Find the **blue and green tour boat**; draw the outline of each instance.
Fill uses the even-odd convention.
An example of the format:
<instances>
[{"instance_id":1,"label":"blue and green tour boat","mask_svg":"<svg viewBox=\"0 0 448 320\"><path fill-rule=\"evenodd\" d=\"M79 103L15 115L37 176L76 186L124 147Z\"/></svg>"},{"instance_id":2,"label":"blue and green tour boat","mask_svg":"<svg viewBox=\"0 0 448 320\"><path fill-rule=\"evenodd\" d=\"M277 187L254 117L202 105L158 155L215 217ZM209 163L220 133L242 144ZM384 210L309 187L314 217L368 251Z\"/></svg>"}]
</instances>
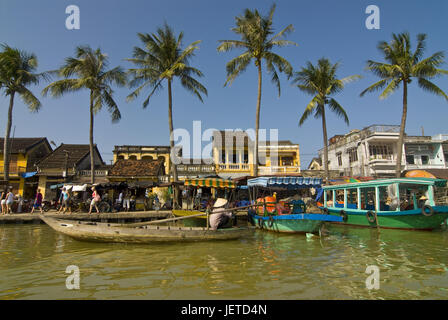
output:
<instances>
[{"instance_id":1,"label":"blue and green tour boat","mask_svg":"<svg viewBox=\"0 0 448 320\"><path fill-rule=\"evenodd\" d=\"M327 215L342 217L343 221L338 223L351 226L417 230L432 230L440 227L443 222L448 218L447 187L447 180L428 178L398 178L394 179L387 179L373 180L366 182L342 184L323 187L323 203L319 203L319 208Z\"/></svg>"},{"instance_id":2,"label":"blue and green tour boat","mask_svg":"<svg viewBox=\"0 0 448 320\"><path fill-rule=\"evenodd\" d=\"M293 177L289 176L287 177L260 177L247 180L247 184L251 203L256 205L254 209L248 209L249 219L257 228L275 232L290 233L317 233L325 222L342 222L342 218L338 216L328 215L316 213L307 213L306 205L302 199L283 201L279 201L280 196L276 194L293 195L297 195L301 189L320 188L323 180L319 178ZM269 194L269 196L259 197L261 193L264 195Z\"/></svg>"}]
</instances>

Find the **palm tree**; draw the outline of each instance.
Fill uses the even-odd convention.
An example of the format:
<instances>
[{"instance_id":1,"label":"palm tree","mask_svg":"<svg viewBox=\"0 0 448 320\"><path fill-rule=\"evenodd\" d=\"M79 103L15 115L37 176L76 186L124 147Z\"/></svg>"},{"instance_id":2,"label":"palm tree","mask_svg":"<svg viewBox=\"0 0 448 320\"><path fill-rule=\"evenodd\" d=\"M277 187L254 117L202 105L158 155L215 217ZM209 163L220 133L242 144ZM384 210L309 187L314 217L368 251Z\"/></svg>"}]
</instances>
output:
<instances>
[{"instance_id":1,"label":"palm tree","mask_svg":"<svg viewBox=\"0 0 448 320\"><path fill-rule=\"evenodd\" d=\"M121 117L119 109L113 98L113 91L110 85L124 86L126 83L126 75L120 66L107 70L108 64L108 59L106 54L102 53L99 48L94 50L88 46L78 46L75 51L76 58L72 57L66 58L65 63L57 72L64 79L53 82L43 90L42 94L45 96L49 92L54 97L60 97L66 93L86 89L90 91L90 102L89 106L90 116L90 128L89 132L90 152L91 174L91 183L95 184L94 155L94 142L93 138L94 116L106 105L109 113L111 114L112 122L117 122Z\"/></svg>"},{"instance_id":2,"label":"palm tree","mask_svg":"<svg viewBox=\"0 0 448 320\"><path fill-rule=\"evenodd\" d=\"M417 45L414 52L411 51L410 37L408 33L392 34L392 39L390 43L382 41L378 44L378 48L383 55L386 62L379 62L368 60L366 68L382 79L361 92L361 96L368 92L373 92L384 88L379 99L384 99L399 88L401 83L403 86L403 106L399 138L397 144L397 152L396 167L395 171L396 177L400 177L401 173L401 162L405 129L407 114L407 104L408 86L411 82L413 78L417 78L418 86L424 90L442 97L448 100L448 97L440 88L429 80L442 74L447 74L448 72L439 68L444 62L444 52L437 52L425 59L422 59L423 53L426 47L426 34L417 34Z\"/></svg>"},{"instance_id":3,"label":"palm tree","mask_svg":"<svg viewBox=\"0 0 448 320\"><path fill-rule=\"evenodd\" d=\"M327 58L320 58L316 67L309 61L306 67L295 73L293 81L301 91L314 96L308 105L299 121L300 127L308 117L313 113L315 118L321 118L322 122L324 149L324 165L326 182L329 182L328 155L328 145L325 110L325 105L338 116L344 120L347 125L350 123L346 112L342 106L331 96L343 90L346 83L359 79L362 76L356 75L349 76L342 79L337 79L336 73L340 63L332 64Z\"/></svg>"},{"instance_id":4,"label":"palm tree","mask_svg":"<svg viewBox=\"0 0 448 320\"><path fill-rule=\"evenodd\" d=\"M3 151L4 165L4 179L7 186L9 181L10 143L10 134L12 123L12 116L14 103L14 99L16 94L20 96L31 112L36 112L41 108L41 103L27 87L33 84L38 84L39 79L48 77L46 73L37 74L33 72L37 69L37 59L35 55L16 49L4 44L0 53L0 89L4 89L4 94L9 97L9 105L4 143Z\"/></svg>"},{"instance_id":5,"label":"palm tree","mask_svg":"<svg viewBox=\"0 0 448 320\"><path fill-rule=\"evenodd\" d=\"M243 15L235 17L236 22L236 26L231 30L241 37L241 40L221 40L217 50L223 52L240 48L244 50L242 54L229 61L226 66L227 75L227 79L224 86L233 82L235 78L244 72L247 68L251 61L253 61L258 70L258 91L256 111L254 156L254 175L258 176L258 142L262 84L262 62L265 62L268 74L271 75L271 81L277 86L279 97L280 95L280 81L278 76L278 72L287 74L288 78L292 75L292 68L289 62L285 59L271 51L275 47L282 47L288 45L298 45L294 42L285 40L281 38L294 30L291 24L275 35L272 23L273 15L276 7L274 3L270 10L268 16L263 18L257 10L252 11L248 9L245 10Z\"/></svg>"},{"instance_id":6,"label":"palm tree","mask_svg":"<svg viewBox=\"0 0 448 320\"><path fill-rule=\"evenodd\" d=\"M174 151L173 122L172 107L173 109L172 94L172 85L175 78L179 79L182 86L188 91L196 95L199 100L203 102L201 94L207 95L207 89L199 82L193 76L202 77L202 71L190 66L189 61L194 55L197 45L202 41L195 41L182 50L183 31L176 37L172 28L165 23L163 27L157 29L156 33L151 34L143 33L137 33L144 46L143 48L138 47L134 47L133 54L133 58L127 60L135 64L138 68L129 69L129 73L132 77L130 84L131 87L137 87L132 93L128 95L127 100L131 101L140 95L143 89L148 87L150 91L143 103L143 108L147 107L150 99L156 91L161 90L166 81L168 89L168 116L170 136L170 147L171 151L170 162L170 166L174 182L178 181L176 167L171 158ZM175 184L174 200L174 204L177 204L177 187Z\"/></svg>"}]
</instances>

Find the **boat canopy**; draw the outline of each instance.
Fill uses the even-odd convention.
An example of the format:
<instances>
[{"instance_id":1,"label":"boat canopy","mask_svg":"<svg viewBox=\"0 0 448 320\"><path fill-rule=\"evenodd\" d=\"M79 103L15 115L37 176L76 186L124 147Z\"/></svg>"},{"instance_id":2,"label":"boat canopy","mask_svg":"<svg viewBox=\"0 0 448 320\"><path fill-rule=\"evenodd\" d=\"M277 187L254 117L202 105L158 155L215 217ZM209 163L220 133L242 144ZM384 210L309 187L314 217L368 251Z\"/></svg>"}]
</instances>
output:
<instances>
[{"instance_id":1,"label":"boat canopy","mask_svg":"<svg viewBox=\"0 0 448 320\"><path fill-rule=\"evenodd\" d=\"M184 184L186 186L208 187L221 188L236 188L236 185L234 181L224 179L214 178L205 178L201 179L199 178L197 179L185 179Z\"/></svg>"},{"instance_id":2,"label":"boat canopy","mask_svg":"<svg viewBox=\"0 0 448 320\"><path fill-rule=\"evenodd\" d=\"M422 178L397 178L395 179L385 179L373 180L365 182L344 184L329 186L324 186L323 189L326 190L335 190L346 189L363 188L376 187L393 185L394 184L421 185L428 186L445 187L448 181L444 179Z\"/></svg>"},{"instance_id":3,"label":"boat canopy","mask_svg":"<svg viewBox=\"0 0 448 320\"><path fill-rule=\"evenodd\" d=\"M322 183L322 178L302 177L260 177L252 179L248 179L247 182L248 187L256 187L254 186L263 187L279 187L291 189L310 188L312 187L317 188L321 187Z\"/></svg>"}]
</instances>

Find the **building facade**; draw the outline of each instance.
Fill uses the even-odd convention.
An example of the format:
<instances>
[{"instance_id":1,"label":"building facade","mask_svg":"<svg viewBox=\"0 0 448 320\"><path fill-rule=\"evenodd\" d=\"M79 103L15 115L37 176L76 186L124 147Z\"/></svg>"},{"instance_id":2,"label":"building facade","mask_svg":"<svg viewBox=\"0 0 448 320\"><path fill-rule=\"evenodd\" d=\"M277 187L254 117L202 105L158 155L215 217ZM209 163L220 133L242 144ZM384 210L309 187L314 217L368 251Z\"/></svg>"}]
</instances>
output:
<instances>
[{"instance_id":1,"label":"building facade","mask_svg":"<svg viewBox=\"0 0 448 320\"><path fill-rule=\"evenodd\" d=\"M340 176L368 176L378 178L389 178L395 176L395 168L397 156L397 145L399 134L400 126L396 125L373 125L360 130L351 130L347 135L338 135L329 139L328 152L328 161L329 169L338 172ZM448 154L448 135L438 135L433 137L427 136L405 136L401 162L402 164L402 170L423 169L440 168L446 168L446 161ZM319 149L319 157L323 163L323 149Z\"/></svg>"},{"instance_id":2,"label":"building facade","mask_svg":"<svg viewBox=\"0 0 448 320\"><path fill-rule=\"evenodd\" d=\"M25 198L34 197L39 179L35 176L36 170L35 164L40 160L52 152L52 149L46 138L11 138L9 170L9 179L8 186L13 188L13 192L20 195ZM4 162L3 147L1 147L0 150L0 180L3 180L4 172ZM0 137L0 145L3 146L5 140Z\"/></svg>"},{"instance_id":3,"label":"building facade","mask_svg":"<svg viewBox=\"0 0 448 320\"><path fill-rule=\"evenodd\" d=\"M216 169L217 175L223 178L238 178L246 176L254 176L254 141L250 138L248 134L242 131L217 131L213 133L212 150L212 156ZM258 175L300 174L300 160L299 145L286 140L273 142L269 141L259 141L258 160Z\"/></svg>"},{"instance_id":4,"label":"building facade","mask_svg":"<svg viewBox=\"0 0 448 320\"><path fill-rule=\"evenodd\" d=\"M45 199L48 200L54 199L57 195L57 185L65 183L75 183L79 184L90 183L91 168L90 163L90 146L87 144L62 144L57 148L36 164L39 187ZM95 180L96 183L106 182L106 179L108 170L95 144L94 148Z\"/></svg>"}]
</instances>

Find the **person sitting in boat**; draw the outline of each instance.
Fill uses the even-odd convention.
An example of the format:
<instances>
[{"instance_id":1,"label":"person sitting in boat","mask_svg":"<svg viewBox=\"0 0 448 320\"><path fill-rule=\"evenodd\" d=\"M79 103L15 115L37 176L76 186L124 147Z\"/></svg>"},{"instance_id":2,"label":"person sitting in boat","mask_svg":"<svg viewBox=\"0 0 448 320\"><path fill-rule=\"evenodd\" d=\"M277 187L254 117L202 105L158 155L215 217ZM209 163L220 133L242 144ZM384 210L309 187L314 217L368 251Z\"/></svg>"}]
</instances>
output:
<instances>
[{"instance_id":1,"label":"person sitting in boat","mask_svg":"<svg viewBox=\"0 0 448 320\"><path fill-rule=\"evenodd\" d=\"M429 199L424 195L422 195L419 199L418 203L418 207L421 208L426 205L430 205Z\"/></svg>"},{"instance_id":2,"label":"person sitting in boat","mask_svg":"<svg viewBox=\"0 0 448 320\"><path fill-rule=\"evenodd\" d=\"M232 212L226 210L225 206L226 206L228 202L226 199L222 198L218 198L214 204L213 207L212 211L209 218L210 227L214 230L222 228L227 224L232 217L233 217Z\"/></svg>"}]
</instances>

